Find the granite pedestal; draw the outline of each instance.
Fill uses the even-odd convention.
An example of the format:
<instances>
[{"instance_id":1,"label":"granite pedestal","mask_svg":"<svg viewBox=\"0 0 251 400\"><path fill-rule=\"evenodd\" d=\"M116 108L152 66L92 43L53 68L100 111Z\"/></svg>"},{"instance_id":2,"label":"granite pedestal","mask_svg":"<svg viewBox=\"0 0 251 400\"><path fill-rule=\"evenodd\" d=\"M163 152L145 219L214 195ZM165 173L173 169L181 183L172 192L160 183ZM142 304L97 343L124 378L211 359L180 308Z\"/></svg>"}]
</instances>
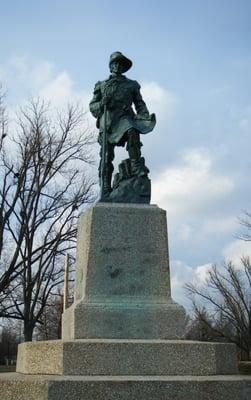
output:
<instances>
[{"instance_id":1,"label":"granite pedestal","mask_svg":"<svg viewBox=\"0 0 251 400\"><path fill-rule=\"evenodd\" d=\"M75 284L76 296L74 304L63 314L63 340L90 338L135 339L173 339L182 338L184 334L185 310L171 299L166 218L166 212L156 206L99 203L82 214L79 221L78 238L76 280Z\"/></svg>"},{"instance_id":2,"label":"granite pedestal","mask_svg":"<svg viewBox=\"0 0 251 400\"><path fill-rule=\"evenodd\" d=\"M79 219L77 247L77 259L74 303L63 315L62 341L24 343L19 346L18 355L17 374L0 374L0 392L4 400L167 400L247 400L251 398L251 378L238 376L237 369L236 347L232 344L196 342L183 340L185 324L185 312L183 307L173 301L171 296L166 219L165 211L156 206L125 204L98 203L84 212Z\"/></svg>"}]
</instances>

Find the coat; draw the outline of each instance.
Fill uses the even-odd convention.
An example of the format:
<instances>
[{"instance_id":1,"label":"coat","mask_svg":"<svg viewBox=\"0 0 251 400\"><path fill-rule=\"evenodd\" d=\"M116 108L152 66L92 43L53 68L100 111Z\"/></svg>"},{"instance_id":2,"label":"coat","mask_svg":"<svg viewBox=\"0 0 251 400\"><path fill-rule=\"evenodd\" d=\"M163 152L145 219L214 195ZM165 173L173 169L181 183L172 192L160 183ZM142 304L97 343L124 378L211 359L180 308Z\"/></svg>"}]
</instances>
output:
<instances>
[{"instance_id":1,"label":"coat","mask_svg":"<svg viewBox=\"0 0 251 400\"><path fill-rule=\"evenodd\" d=\"M94 89L93 97L90 103L90 110L92 114L97 120L97 126L102 134L104 130L104 108L102 104L102 99L104 95L109 96L111 100L107 108L106 123L106 131L108 135L108 142L117 145L121 140L126 132L131 128L135 128L141 133L149 133L154 127L156 122L154 113L150 116L145 103L142 98L140 91L140 86L137 81L128 79L125 75L113 76L112 75L106 80L97 82ZM136 115L131 105L135 105Z\"/></svg>"}]
</instances>

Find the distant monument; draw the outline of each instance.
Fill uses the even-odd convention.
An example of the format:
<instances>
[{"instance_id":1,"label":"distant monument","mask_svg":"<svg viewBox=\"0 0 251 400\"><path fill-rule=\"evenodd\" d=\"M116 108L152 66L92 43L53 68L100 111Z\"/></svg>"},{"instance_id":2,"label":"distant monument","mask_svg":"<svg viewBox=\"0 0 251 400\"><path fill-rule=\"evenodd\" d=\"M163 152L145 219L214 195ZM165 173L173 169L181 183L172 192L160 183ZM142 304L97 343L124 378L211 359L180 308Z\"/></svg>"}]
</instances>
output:
<instances>
[{"instance_id":1,"label":"distant monument","mask_svg":"<svg viewBox=\"0 0 251 400\"><path fill-rule=\"evenodd\" d=\"M16 374L0 374L0 391L2 399L7 400L187 400L251 400L251 377L238 376L236 349L234 344L191 341L184 340L186 314L184 308L173 300L171 295L166 212L155 205L149 205L150 197L147 169L140 151L140 133L151 131L155 124L155 116L150 116L140 94L138 83L121 76L133 63L119 52L114 52L110 58L111 78L96 84L91 109L97 120L100 128L101 162L100 166L101 200L83 212L78 219L77 254L74 303L64 311L62 318L62 340L23 343L19 345ZM123 162L112 186L111 179L113 168L114 146L126 144L130 158ZM137 115L130 109L133 102L136 108Z\"/></svg>"},{"instance_id":2,"label":"distant monument","mask_svg":"<svg viewBox=\"0 0 251 400\"><path fill-rule=\"evenodd\" d=\"M94 94L90 104L90 111L97 120L97 126L99 129L99 137L98 141L101 146L99 173L101 192L100 201L112 202L135 203L150 203L151 190L150 181L148 177L149 170L145 165L145 161L141 154L141 149L140 134L145 134L153 130L156 122L155 115L150 115L145 103L142 98L138 82L127 78L122 74L130 69L133 62L118 51L111 54L109 65L111 73L110 77L106 80L97 82L94 89ZM115 146L126 146L129 155L128 159L122 161L119 167L119 171L115 176L113 182L113 187L111 184L112 180L114 152ZM136 110L136 115L132 107L133 104Z\"/></svg>"}]
</instances>

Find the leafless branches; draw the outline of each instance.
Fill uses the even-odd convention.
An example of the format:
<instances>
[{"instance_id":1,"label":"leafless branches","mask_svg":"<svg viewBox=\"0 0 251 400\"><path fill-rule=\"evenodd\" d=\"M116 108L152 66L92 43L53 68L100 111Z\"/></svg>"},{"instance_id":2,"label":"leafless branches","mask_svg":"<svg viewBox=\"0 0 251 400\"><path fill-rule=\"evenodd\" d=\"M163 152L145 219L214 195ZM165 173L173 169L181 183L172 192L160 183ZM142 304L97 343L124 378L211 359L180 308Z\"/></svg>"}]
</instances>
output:
<instances>
[{"instance_id":1,"label":"leafless branches","mask_svg":"<svg viewBox=\"0 0 251 400\"><path fill-rule=\"evenodd\" d=\"M0 315L24 320L25 340L31 340L35 324L41 320L41 316L50 294L62 281L63 255L75 248L76 240L76 225L79 207L94 200L93 181L88 172L88 167L92 162L91 146L93 142L93 138L86 128L83 122L83 113L78 107L70 106L64 114L58 114L57 118L51 116L48 106L41 100L31 102L21 110L18 123L19 129L18 133L9 144L8 148L4 143L1 150L0 161Z\"/></svg>"},{"instance_id":2,"label":"leafless branches","mask_svg":"<svg viewBox=\"0 0 251 400\"><path fill-rule=\"evenodd\" d=\"M5 92L4 92L2 84L0 82L0 150L2 147L3 141L7 135L7 131L8 121L6 109L5 104Z\"/></svg>"},{"instance_id":3,"label":"leafless branches","mask_svg":"<svg viewBox=\"0 0 251 400\"><path fill-rule=\"evenodd\" d=\"M191 283L184 285L188 294L192 299L196 319L200 321L219 337L225 338L232 342L236 343L245 355L246 358L249 358L251 346L251 266L249 258L242 258L242 268L237 268L230 262L220 268L215 265L208 273L208 277L204 285L200 287ZM207 307L207 313L205 313L205 308L198 305L196 298L201 300Z\"/></svg>"},{"instance_id":4,"label":"leafless branches","mask_svg":"<svg viewBox=\"0 0 251 400\"><path fill-rule=\"evenodd\" d=\"M242 217L239 218L239 222L244 228L244 232L239 235L239 238L242 240L247 241L251 241L251 212L247 211L243 211Z\"/></svg>"}]
</instances>

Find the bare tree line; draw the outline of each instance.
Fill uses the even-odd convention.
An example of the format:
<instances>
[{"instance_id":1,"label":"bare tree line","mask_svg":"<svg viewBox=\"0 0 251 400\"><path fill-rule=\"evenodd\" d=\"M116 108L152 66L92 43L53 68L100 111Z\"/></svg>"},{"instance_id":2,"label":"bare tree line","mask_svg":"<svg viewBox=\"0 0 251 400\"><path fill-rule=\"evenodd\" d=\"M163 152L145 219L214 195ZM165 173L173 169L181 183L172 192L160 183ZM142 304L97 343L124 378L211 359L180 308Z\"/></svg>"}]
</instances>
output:
<instances>
[{"instance_id":1,"label":"bare tree line","mask_svg":"<svg viewBox=\"0 0 251 400\"><path fill-rule=\"evenodd\" d=\"M236 344L240 351L240 355L241 359L250 360L251 344L251 263L248 257L241 258L241 265L237 267L231 262L226 263L220 267L215 265L209 270L207 279L203 285L199 285L192 283L185 284L186 291L193 303L194 319L188 337L192 339L198 338L202 340L226 340Z\"/></svg>"},{"instance_id":2,"label":"bare tree line","mask_svg":"<svg viewBox=\"0 0 251 400\"><path fill-rule=\"evenodd\" d=\"M76 226L79 208L93 201L95 196L93 179L88 171L88 167L93 161L91 147L93 143L93 137L86 126L82 110L77 106L71 106L63 113L58 113L56 118L51 116L49 107L41 100L32 101L20 110L16 131L6 137L8 120L2 91L0 97L0 133L1 139L0 162L0 317L19 319L24 322L24 340L31 340L36 323L42 323L42 315L49 298L63 280L63 256L76 248Z\"/></svg>"}]
</instances>

